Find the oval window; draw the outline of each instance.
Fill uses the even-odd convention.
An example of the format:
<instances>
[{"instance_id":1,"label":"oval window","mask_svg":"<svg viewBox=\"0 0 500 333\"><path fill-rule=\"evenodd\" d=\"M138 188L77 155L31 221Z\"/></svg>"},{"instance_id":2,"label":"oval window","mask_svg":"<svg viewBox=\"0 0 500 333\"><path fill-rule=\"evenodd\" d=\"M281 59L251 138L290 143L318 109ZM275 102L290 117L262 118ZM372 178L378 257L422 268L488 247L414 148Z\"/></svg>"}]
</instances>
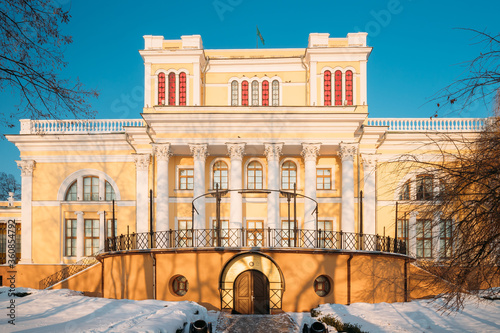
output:
<instances>
[{"instance_id":1,"label":"oval window","mask_svg":"<svg viewBox=\"0 0 500 333\"><path fill-rule=\"evenodd\" d=\"M188 289L188 281L185 277L181 275L176 275L172 280L172 289L174 293L175 294L179 296L183 296L187 293Z\"/></svg>"},{"instance_id":2,"label":"oval window","mask_svg":"<svg viewBox=\"0 0 500 333\"><path fill-rule=\"evenodd\" d=\"M321 297L323 297L327 295L330 291L330 281L328 277L324 275L320 275L322 276L317 277L314 282L314 289L317 295Z\"/></svg>"}]
</instances>

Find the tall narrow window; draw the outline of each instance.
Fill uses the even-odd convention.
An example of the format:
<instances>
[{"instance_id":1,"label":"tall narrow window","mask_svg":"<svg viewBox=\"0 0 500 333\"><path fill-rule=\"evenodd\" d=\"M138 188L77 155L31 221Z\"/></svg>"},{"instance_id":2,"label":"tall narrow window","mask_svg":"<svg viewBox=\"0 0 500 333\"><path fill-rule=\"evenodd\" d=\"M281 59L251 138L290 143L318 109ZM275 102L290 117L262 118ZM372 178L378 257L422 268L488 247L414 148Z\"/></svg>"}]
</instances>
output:
<instances>
[{"instance_id":1,"label":"tall narrow window","mask_svg":"<svg viewBox=\"0 0 500 333\"><path fill-rule=\"evenodd\" d=\"M350 70L349 70L345 72L346 96L347 105L353 105L353 72Z\"/></svg>"},{"instance_id":2,"label":"tall narrow window","mask_svg":"<svg viewBox=\"0 0 500 333\"><path fill-rule=\"evenodd\" d=\"M99 178L93 176L83 177L84 191L84 201L98 201L99 199Z\"/></svg>"},{"instance_id":3,"label":"tall narrow window","mask_svg":"<svg viewBox=\"0 0 500 333\"><path fill-rule=\"evenodd\" d=\"M247 223L247 243L246 245L250 247L262 247L263 245L263 232L264 234L263 225L263 221L261 220L248 220Z\"/></svg>"},{"instance_id":4,"label":"tall narrow window","mask_svg":"<svg viewBox=\"0 0 500 333\"><path fill-rule=\"evenodd\" d=\"M118 236L117 221L115 218L114 222L113 224L113 219L108 219L107 222L107 233L106 235L108 238L113 236L113 228L114 230L114 235L115 237Z\"/></svg>"},{"instance_id":5,"label":"tall narrow window","mask_svg":"<svg viewBox=\"0 0 500 333\"><path fill-rule=\"evenodd\" d=\"M408 219L398 219L397 222L397 238L406 242L407 245L408 243Z\"/></svg>"},{"instance_id":6,"label":"tall narrow window","mask_svg":"<svg viewBox=\"0 0 500 333\"><path fill-rule=\"evenodd\" d=\"M179 75L179 105L184 106L186 105L186 73L182 72Z\"/></svg>"},{"instance_id":7,"label":"tall narrow window","mask_svg":"<svg viewBox=\"0 0 500 333\"><path fill-rule=\"evenodd\" d=\"M224 247L228 247L229 245L229 221L227 220L220 220L220 246ZM218 246L217 239L218 241L218 227L217 220L213 220L213 246Z\"/></svg>"},{"instance_id":8,"label":"tall narrow window","mask_svg":"<svg viewBox=\"0 0 500 333\"><path fill-rule=\"evenodd\" d=\"M291 220L292 221L284 220L282 222L282 231L281 229L282 235L282 244L280 244L284 247L295 247L295 221Z\"/></svg>"},{"instance_id":9,"label":"tall narrow window","mask_svg":"<svg viewBox=\"0 0 500 333\"><path fill-rule=\"evenodd\" d=\"M452 254L452 227L451 220L441 220L440 223L440 257L443 258L450 258Z\"/></svg>"},{"instance_id":10,"label":"tall narrow window","mask_svg":"<svg viewBox=\"0 0 500 333\"><path fill-rule=\"evenodd\" d=\"M180 169L179 172L179 189L184 190L193 190L194 184L194 169Z\"/></svg>"},{"instance_id":11,"label":"tall narrow window","mask_svg":"<svg viewBox=\"0 0 500 333\"><path fill-rule=\"evenodd\" d=\"M238 82L235 80L234 79L231 83L231 104L232 106L236 106L238 105L239 91L238 86Z\"/></svg>"},{"instance_id":12,"label":"tall narrow window","mask_svg":"<svg viewBox=\"0 0 500 333\"><path fill-rule=\"evenodd\" d=\"M159 73L158 76L158 105L164 105L165 103L165 79L165 73Z\"/></svg>"},{"instance_id":13,"label":"tall narrow window","mask_svg":"<svg viewBox=\"0 0 500 333\"><path fill-rule=\"evenodd\" d=\"M419 200L431 200L433 197L433 176L431 175L418 175L416 178L416 199Z\"/></svg>"},{"instance_id":14,"label":"tall narrow window","mask_svg":"<svg viewBox=\"0 0 500 333\"><path fill-rule=\"evenodd\" d=\"M410 180L409 180L405 182L401 189L399 197L399 200L410 200Z\"/></svg>"},{"instance_id":15,"label":"tall narrow window","mask_svg":"<svg viewBox=\"0 0 500 333\"><path fill-rule=\"evenodd\" d=\"M265 80L262 83L262 105L265 106L269 106L269 81Z\"/></svg>"},{"instance_id":16,"label":"tall narrow window","mask_svg":"<svg viewBox=\"0 0 500 333\"><path fill-rule=\"evenodd\" d=\"M337 106L342 105L342 73L340 70L336 70L338 71L335 71L335 105Z\"/></svg>"},{"instance_id":17,"label":"tall narrow window","mask_svg":"<svg viewBox=\"0 0 500 333\"><path fill-rule=\"evenodd\" d=\"M327 106L331 106L331 72L328 70L324 72L324 105Z\"/></svg>"},{"instance_id":18,"label":"tall narrow window","mask_svg":"<svg viewBox=\"0 0 500 333\"><path fill-rule=\"evenodd\" d=\"M317 229L318 229L318 233L319 247L324 248L335 248L336 245L333 230L333 221L329 220L318 220Z\"/></svg>"},{"instance_id":19,"label":"tall narrow window","mask_svg":"<svg viewBox=\"0 0 500 333\"><path fill-rule=\"evenodd\" d=\"M259 104L259 82L257 81L253 81L252 84L252 106L258 106Z\"/></svg>"},{"instance_id":20,"label":"tall narrow window","mask_svg":"<svg viewBox=\"0 0 500 333\"><path fill-rule=\"evenodd\" d=\"M222 161L219 161L214 164L213 169L213 189L215 189L217 184L219 189L228 189L228 167L226 163Z\"/></svg>"},{"instance_id":21,"label":"tall narrow window","mask_svg":"<svg viewBox=\"0 0 500 333\"><path fill-rule=\"evenodd\" d=\"M331 189L331 169L329 168L318 168L316 172L317 172L317 189L322 190L327 190Z\"/></svg>"},{"instance_id":22,"label":"tall narrow window","mask_svg":"<svg viewBox=\"0 0 500 333\"><path fill-rule=\"evenodd\" d=\"M294 188L294 184L296 184L297 178L297 167L295 163L290 161L288 161L282 164L282 189L285 189L290 190Z\"/></svg>"},{"instance_id":23,"label":"tall narrow window","mask_svg":"<svg viewBox=\"0 0 500 333\"><path fill-rule=\"evenodd\" d=\"M247 168L247 188L250 189L262 189L263 187L263 171L262 166L259 162L255 161L254 161L250 163L249 164Z\"/></svg>"},{"instance_id":24,"label":"tall narrow window","mask_svg":"<svg viewBox=\"0 0 500 333\"><path fill-rule=\"evenodd\" d=\"M65 256L69 257L73 257L77 255L76 249L77 237L76 239L77 220L75 219L67 219L66 221L65 234Z\"/></svg>"},{"instance_id":25,"label":"tall narrow window","mask_svg":"<svg viewBox=\"0 0 500 333\"><path fill-rule=\"evenodd\" d=\"M99 250L99 219L85 219L84 223L85 227L84 242L85 249L84 254L85 256L89 256L95 253Z\"/></svg>"},{"instance_id":26,"label":"tall narrow window","mask_svg":"<svg viewBox=\"0 0 500 333\"><path fill-rule=\"evenodd\" d=\"M248 106L249 100L248 85L248 81L242 81L242 105L244 106Z\"/></svg>"},{"instance_id":27,"label":"tall narrow window","mask_svg":"<svg viewBox=\"0 0 500 333\"><path fill-rule=\"evenodd\" d=\"M70 187L67 192L65 200L68 201L76 201L77 199L77 181L75 181Z\"/></svg>"},{"instance_id":28,"label":"tall narrow window","mask_svg":"<svg viewBox=\"0 0 500 333\"><path fill-rule=\"evenodd\" d=\"M193 245L193 240L192 221L190 220L179 220L178 223L178 228L176 240L176 246L179 247L192 247Z\"/></svg>"},{"instance_id":29,"label":"tall narrow window","mask_svg":"<svg viewBox=\"0 0 500 333\"><path fill-rule=\"evenodd\" d=\"M113 188L109 182L107 180L105 183L105 200L108 201L115 200L115 193Z\"/></svg>"},{"instance_id":30,"label":"tall narrow window","mask_svg":"<svg viewBox=\"0 0 500 333\"><path fill-rule=\"evenodd\" d=\"M277 80L273 80L272 85L272 106L279 106L279 81Z\"/></svg>"},{"instance_id":31,"label":"tall narrow window","mask_svg":"<svg viewBox=\"0 0 500 333\"><path fill-rule=\"evenodd\" d=\"M168 105L175 105L176 103L176 77L175 73L171 72L168 77L168 91L169 97L168 95L169 101Z\"/></svg>"},{"instance_id":32,"label":"tall narrow window","mask_svg":"<svg viewBox=\"0 0 500 333\"><path fill-rule=\"evenodd\" d=\"M430 220L417 220L416 229L416 252L417 250L416 257L419 258L432 258L432 228Z\"/></svg>"}]
</instances>

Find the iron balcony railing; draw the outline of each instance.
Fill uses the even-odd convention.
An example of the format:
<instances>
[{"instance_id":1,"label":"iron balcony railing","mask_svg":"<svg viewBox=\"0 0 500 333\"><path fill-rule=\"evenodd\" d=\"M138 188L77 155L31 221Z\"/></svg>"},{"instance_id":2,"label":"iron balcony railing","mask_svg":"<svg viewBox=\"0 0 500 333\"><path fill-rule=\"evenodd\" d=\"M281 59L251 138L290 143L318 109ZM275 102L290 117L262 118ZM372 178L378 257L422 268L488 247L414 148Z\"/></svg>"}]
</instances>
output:
<instances>
[{"instance_id":1,"label":"iron balcony railing","mask_svg":"<svg viewBox=\"0 0 500 333\"><path fill-rule=\"evenodd\" d=\"M188 248L192 247L211 248L220 247L229 248L252 247L291 248L324 249L353 250L376 251L403 254L407 254L406 243L402 240L377 235L346 232L298 229L251 229L240 228L236 229L187 229L127 234L105 239L105 252L148 249Z\"/></svg>"}]
</instances>

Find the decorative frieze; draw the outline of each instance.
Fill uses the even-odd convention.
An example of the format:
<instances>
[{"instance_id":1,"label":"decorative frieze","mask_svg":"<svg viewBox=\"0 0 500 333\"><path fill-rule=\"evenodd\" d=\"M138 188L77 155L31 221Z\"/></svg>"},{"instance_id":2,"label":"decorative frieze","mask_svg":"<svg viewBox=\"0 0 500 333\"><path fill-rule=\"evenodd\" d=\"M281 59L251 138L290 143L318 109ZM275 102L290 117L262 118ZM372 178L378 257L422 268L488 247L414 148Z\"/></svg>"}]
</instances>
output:
<instances>
[{"instance_id":1,"label":"decorative frieze","mask_svg":"<svg viewBox=\"0 0 500 333\"><path fill-rule=\"evenodd\" d=\"M312 161L316 162L317 158L319 155L319 153L321 145L320 143L311 144L307 143L303 143L302 146L301 156L303 157L304 161Z\"/></svg>"},{"instance_id":2,"label":"decorative frieze","mask_svg":"<svg viewBox=\"0 0 500 333\"><path fill-rule=\"evenodd\" d=\"M265 144L265 153L267 160L279 160L280 155L281 156L283 144L281 143L274 143L272 144Z\"/></svg>"},{"instance_id":3,"label":"decorative frieze","mask_svg":"<svg viewBox=\"0 0 500 333\"><path fill-rule=\"evenodd\" d=\"M190 146L190 150L195 160L200 160L205 161L207 156L209 155L208 152L208 148L207 144L191 144Z\"/></svg>"},{"instance_id":4,"label":"decorative frieze","mask_svg":"<svg viewBox=\"0 0 500 333\"><path fill-rule=\"evenodd\" d=\"M344 142L340 143L340 150L339 154L342 160L344 160L348 159L353 160L354 157L357 153L358 144L356 143L342 143Z\"/></svg>"},{"instance_id":5,"label":"decorative frieze","mask_svg":"<svg viewBox=\"0 0 500 333\"><path fill-rule=\"evenodd\" d=\"M134 160L136 164L136 167L137 171L147 171L150 163L150 154L137 154L135 155L134 156Z\"/></svg>"},{"instance_id":6,"label":"decorative frieze","mask_svg":"<svg viewBox=\"0 0 500 333\"><path fill-rule=\"evenodd\" d=\"M21 171L21 175L24 176L32 176L33 170L35 165L35 161L33 160L22 160L20 161L16 161L18 167Z\"/></svg>"},{"instance_id":7,"label":"decorative frieze","mask_svg":"<svg viewBox=\"0 0 500 333\"><path fill-rule=\"evenodd\" d=\"M155 156L158 161L169 161L170 156L172 156L172 154L170 148L170 143L164 143L162 144L153 144L153 152Z\"/></svg>"},{"instance_id":8,"label":"decorative frieze","mask_svg":"<svg viewBox=\"0 0 500 333\"><path fill-rule=\"evenodd\" d=\"M242 158L244 154L245 147L245 143L227 143L228 155L230 156L231 160L242 160Z\"/></svg>"}]
</instances>

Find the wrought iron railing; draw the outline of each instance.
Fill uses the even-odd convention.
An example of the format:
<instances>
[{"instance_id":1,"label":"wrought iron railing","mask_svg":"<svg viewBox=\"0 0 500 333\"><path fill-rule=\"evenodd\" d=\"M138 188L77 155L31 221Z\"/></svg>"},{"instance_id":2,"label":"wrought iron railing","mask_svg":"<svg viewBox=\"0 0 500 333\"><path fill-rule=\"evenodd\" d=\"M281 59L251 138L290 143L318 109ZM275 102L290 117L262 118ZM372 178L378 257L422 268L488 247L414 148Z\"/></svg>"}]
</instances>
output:
<instances>
[{"instance_id":1,"label":"wrought iron railing","mask_svg":"<svg viewBox=\"0 0 500 333\"><path fill-rule=\"evenodd\" d=\"M39 282L39 289L45 289L58 283L86 269L98 263L98 261L96 258L97 255L103 252L102 250L90 255L92 256L85 257L78 261L45 278Z\"/></svg>"},{"instance_id":2,"label":"wrought iron railing","mask_svg":"<svg viewBox=\"0 0 500 333\"><path fill-rule=\"evenodd\" d=\"M392 253L407 254L406 243L402 240L376 235L345 232L299 229L251 229L240 228L236 229L187 229L127 234L105 239L105 252L147 249L161 249L199 247L205 248L226 247L230 248L249 247L298 248L337 249L342 250L358 250L388 252Z\"/></svg>"}]
</instances>

